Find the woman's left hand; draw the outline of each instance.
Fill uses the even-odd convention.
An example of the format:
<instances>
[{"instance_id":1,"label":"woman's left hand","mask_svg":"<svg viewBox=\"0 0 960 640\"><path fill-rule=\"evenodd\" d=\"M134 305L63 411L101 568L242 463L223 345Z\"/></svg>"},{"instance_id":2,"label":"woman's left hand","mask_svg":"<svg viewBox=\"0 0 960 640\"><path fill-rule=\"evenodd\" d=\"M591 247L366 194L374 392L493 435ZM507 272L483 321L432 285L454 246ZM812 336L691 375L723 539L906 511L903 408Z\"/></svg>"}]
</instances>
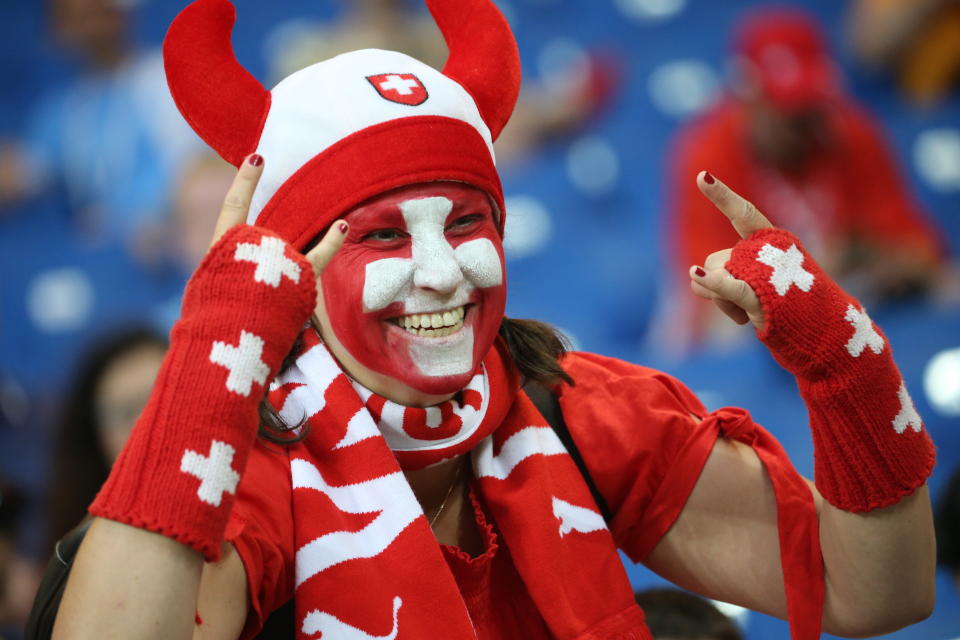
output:
<instances>
[{"instance_id":1,"label":"woman's left hand","mask_svg":"<svg viewBox=\"0 0 960 640\"><path fill-rule=\"evenodd\" d=\"M764 313L757 295L748 283L731 275L725 267L732 254L732 247L708 255L703 266L690 266L691 290L697 295L712 301L724 313L739 324L752 323L758 332L763 332L765 321ZM756 231L773 227L769 220L752 204L704 170L697 177L697 184L701 191L729 220L742 239Z\"/></svg>"}]
</instances>

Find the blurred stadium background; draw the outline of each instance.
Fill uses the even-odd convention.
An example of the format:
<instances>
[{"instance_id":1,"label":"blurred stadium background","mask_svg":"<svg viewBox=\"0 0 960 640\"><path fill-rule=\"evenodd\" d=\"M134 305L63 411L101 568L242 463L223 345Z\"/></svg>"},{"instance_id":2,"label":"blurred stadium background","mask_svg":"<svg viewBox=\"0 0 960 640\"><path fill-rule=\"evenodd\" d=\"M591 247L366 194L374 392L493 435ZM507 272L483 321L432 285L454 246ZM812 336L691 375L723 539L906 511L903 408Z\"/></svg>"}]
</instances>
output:
<instances>
[{"instance_id":1,"label":"blurred stadium background","mask_svg":"<svg viewBox=\"0 0 960 640\"><path fill-rule=\"evenodd\" d=\"M526 77L548 84L589 52L613 51L620 61L621 84L597 116L567 135L548 142L506 168L503 177L508 200L509 315L547 320L569 333L577 347L664 369L690 385L709 407L743 405L780 438L802 473L812 475L812 449L803 406L790 379L773 362L759 343L668 360L645 339L664 279L664 176L667 143L679 124L709 104L724 83L730 29L743 11L763 3L749 0L498 0L518 36ZM164 309L178 297L183 281L180 271L162 265L144 269L119 242L79 240L69 211L54 193L0 210L0 401L0 469L5 477L27 489L30 500L23 531L28 552L39 553L41 503L48 474L51 425L60 393L79 354L93 337L144 317L162 326ZM917 110L897 94L890 80L869 74L853 62L845 31L846 2L809 0L801 4L820 18L852 92L883 122L912 189L943 231L954 258L960 242L960 91L933 107ZM913 299L872 309L871 316L887 332L909 388L939 449L939 463L930 483L935 500L960 457L960 304ZM44 27L43 1L7 0L0 26L0 137L19 138L31 119L31 105L77 76L77 64L52 45ZM269 87L271 62L280 43L304 27L336 18L342 4L331 0L237 0L239 18L233 40L240 61ZM931 619L888 637L900 640L945 640L960 636L960 591L946 574L938 576L938 605ZM127 0L133 11L136 43L145 48L158 46L171 19L184 3L178 0ZM750 640L788 637L786 624L755 613L738 613ZM639 567L629 571L638 588L661 583L660 579Z\"/></svg>"}]
</instances>

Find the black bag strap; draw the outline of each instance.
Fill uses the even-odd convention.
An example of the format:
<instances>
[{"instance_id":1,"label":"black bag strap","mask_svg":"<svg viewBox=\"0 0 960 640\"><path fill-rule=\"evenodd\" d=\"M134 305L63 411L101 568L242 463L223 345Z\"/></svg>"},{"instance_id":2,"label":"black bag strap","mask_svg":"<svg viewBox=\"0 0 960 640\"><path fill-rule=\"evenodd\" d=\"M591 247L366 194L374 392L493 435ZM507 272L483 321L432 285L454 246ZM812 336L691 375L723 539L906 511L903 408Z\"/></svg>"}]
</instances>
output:
<instances>
[{"instance_id":1,"label":"black bag strap","mask_svg":"<svg viewBox=\"0 0 960 640\"><path fill-rule=\"evenodd\" d=\"M557 397L550 388L538 382L531 380L524 384L523 389L541 414L548 422L561 441L575 463L588 487L601 515L608 524L612 518L612 513L605 499L594 482L579 450L565 422Z\"/></svg>"},{"instance_id":2,"label":"black bag strap","mask_svg":"<svg viewBox=\"0 0 960 640\"><path fill-rule=\"evenodd\" d=\"M50 560L37 591L25 629L25 640L48 640L52 635L52 630L64 591L67 578L78 548L89 527L92 519L86 518L56 543L54 555Z\"/></svg>"}]
</instances>

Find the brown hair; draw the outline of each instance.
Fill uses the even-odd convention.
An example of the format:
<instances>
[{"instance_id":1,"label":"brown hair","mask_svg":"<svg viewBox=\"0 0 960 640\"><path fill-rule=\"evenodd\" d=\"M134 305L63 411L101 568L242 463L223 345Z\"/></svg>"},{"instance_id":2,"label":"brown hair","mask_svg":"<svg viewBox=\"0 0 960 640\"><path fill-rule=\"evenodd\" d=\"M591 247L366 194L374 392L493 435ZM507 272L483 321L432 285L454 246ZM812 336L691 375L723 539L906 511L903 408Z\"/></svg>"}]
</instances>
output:
<instances>
[{"instance_id":1,"label":"brown hair","mask_svg":"<svg viewBox=\"0 0 960 640\"><path fill-rule=\"evenodd\" d=\"M560 361L569 348L568 339L552 326L539 321L504 317L498 333L506 345L510 356L525 382L533 380L549 388L563 381L572 386L575 382L562 367ZM288 425L264 397L259 406L260 423L258 435L268 441L280 444L288 444L298 442L307 436L306 416L296 425ZM302 346L302 337L299 337L282 363L280 372L292 365Z\"/></svg>"}]
</instances>

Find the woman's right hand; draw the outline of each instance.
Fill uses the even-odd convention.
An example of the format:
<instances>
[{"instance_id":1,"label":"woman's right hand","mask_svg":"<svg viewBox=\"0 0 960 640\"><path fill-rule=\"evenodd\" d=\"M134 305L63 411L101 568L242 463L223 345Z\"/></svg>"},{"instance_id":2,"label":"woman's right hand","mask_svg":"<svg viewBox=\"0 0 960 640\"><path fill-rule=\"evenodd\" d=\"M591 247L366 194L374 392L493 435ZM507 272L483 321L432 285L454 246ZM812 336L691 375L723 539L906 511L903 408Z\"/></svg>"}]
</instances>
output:
<instances>
[{"instance_id":1,"label":"woman's right hand","mask_svg":"<svg viewBox=\"0 0 960 640\"><path fill-rule=\"evenodd\" d=\"M264 158L257 154L252 154L245 159L227 193L217 220L211 242L211 248L229 230L235 226L246 223L249 214L252 198L264 168ZM348 224L342 220L335 220L330 226L319 243L310 250L305 256L313 267L315 277L318 281L322 271L341 247L348 232Z\"/></svg>"}]
</instances>

